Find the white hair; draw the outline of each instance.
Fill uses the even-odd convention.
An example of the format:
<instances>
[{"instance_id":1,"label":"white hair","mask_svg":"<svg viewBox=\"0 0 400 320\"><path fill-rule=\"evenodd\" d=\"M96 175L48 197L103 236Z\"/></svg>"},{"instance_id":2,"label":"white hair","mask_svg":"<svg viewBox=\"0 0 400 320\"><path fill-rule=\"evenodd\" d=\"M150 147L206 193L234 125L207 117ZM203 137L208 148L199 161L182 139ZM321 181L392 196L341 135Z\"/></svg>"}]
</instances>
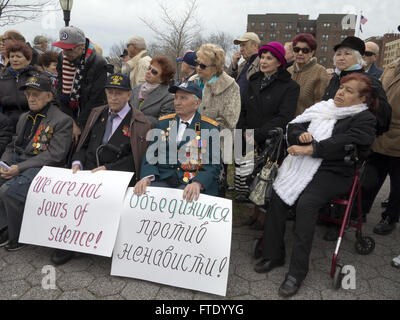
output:
<instances>
[{"instance_id":1,"label":"white hair","mask_svg":"<svg viewBox=\"0 0 400 320\"><path fill-rule=\"evenodd\" d=\"M358 51L357 50L346 47L341 47L343 48L340 48L336 51L334 56L333 59L333 63L336 68L336 59L337 51L343 49L341 50L346 50L351 52L352 54L356 59L356 63L364 67L368 65L367 64L361 55L362 54Z\"/></svg>"},{"instance_id":2,"label":"white hair","mask_svg":"<svg viewBox=\"0 0 400 320\"><path fill-rule=\"evenodd\" d=\"M145 40L142 37L138 36L134 36L130 38L129 39L127 43L128 47L131 44L138 48L138 49L142 50L146 50L147 48Z\"/></svg>"}]
</instances>

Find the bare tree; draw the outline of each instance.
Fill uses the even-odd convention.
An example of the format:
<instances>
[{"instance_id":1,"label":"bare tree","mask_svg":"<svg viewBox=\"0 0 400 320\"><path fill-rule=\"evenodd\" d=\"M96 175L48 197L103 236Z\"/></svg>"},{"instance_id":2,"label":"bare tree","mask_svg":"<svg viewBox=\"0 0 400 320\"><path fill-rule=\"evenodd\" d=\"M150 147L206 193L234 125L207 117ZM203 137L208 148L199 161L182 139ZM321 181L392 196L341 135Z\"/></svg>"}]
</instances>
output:
<instances>
[{"instance_id":1,"label":"bare tree","mask_svg":"<svg viewBox=\"0 0 400 320\"><path fill-rule=\"evenodd\" d=\"M158 43L157 48L162 49L163 54L168 56L173 61L178 57L182 56L185 51L189 49L191 43L201 31L200 24L197 17L197 0L188 0L186 6L182 12L176 12L176 8L171 9L160 3L158 3L161 13L161 20L164 26L157 25L152 21L142 18L140 19L148 28L154 32L154 37Z\"/></svg>"},{"instance_id":2,"label":"bare tree","mask_svg":"<svg viewBox=\"0 0 400 320\"><path fill-rule=\"evenodd\" d=\"M48 11L52 11L56 6L57 0L0 0L0 26L13 25L22 22L27 21L34 20L40 17L44 12Z\"/></svg>"},{"instance_id":3,"label":"bare tree","mask_svg":"<svg viewBox=\"0 0 400 320\"><path fill-rule=\"evenodd\" d=\"M208 43L212 43L218 45L224 50L226 54L229 54L232 50L234 46L234 37L225 32L221 31L217 31L219 32L213 33L208 37L207 36L206 40Z\"/></svg>"}]
</instances>

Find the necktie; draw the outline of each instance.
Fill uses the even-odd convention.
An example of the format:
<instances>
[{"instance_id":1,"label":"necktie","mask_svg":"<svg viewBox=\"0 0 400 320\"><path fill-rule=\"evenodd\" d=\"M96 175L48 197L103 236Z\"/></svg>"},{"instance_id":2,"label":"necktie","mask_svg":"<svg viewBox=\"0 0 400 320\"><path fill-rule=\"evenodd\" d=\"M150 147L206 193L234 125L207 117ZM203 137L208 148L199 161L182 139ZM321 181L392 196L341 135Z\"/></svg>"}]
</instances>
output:
<instances>
[{"instance_id":1,"label":"necktie","mask_svg":"<svg viewBox=\"0 0 400 320\"><path fill-rule=\"evenodd\" d=\"M189 125L189 123L187 122L181 121L181 125L182 124L186 125L186 129Z\"/></svg>"},{"instance_id":2,"label":"necktie","mask_svg":"<svg viewBox=\"0 0 400 320\"><path fill-rule=\"evenodd\" d=\"M113 123L114 119L118 116L118 114L110 113L108 118L107 121L105 132L103 137L102 144L107 144L111 136L112 132Z\"/></svg>"}]
</instances>

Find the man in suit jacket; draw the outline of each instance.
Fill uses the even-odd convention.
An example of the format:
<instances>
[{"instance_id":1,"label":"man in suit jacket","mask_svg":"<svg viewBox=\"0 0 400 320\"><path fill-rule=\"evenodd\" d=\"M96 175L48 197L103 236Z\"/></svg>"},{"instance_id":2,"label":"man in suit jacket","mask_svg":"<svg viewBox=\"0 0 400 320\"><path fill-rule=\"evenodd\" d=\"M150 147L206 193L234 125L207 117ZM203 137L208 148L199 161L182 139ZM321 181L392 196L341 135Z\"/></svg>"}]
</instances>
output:
<instances>
[{"instance_id":1,"label":"man in suit jacket","mask_svg":"<svg viewBox=\"0 0 400 320\"><path fill-rule=\"evenodd\" d=\"M76 153L73 156L73 172L84 169L96 171L101 170L112 170L134 172L140 175L140 165L148 146L146 136L151 127L151 123L147 120L142 112L138 110L133 110L129 103L132 92L129 79L127 75L119 74L114 74L108 77L105 89L108 101L108 105L99 107L94 109L88 119L88 121L78 145Z\"/></svg>"},{"instance_id":2,"label":"man in suit jacket","mask_svg":"<svg viewBox=\"0 0 400 320\"><path fill-rule=\"evenodd\" d=\"M132 109L129 103L132 93L129 76L121 74L113 74L108 77L105 87L108 105L99 107L93 109L89 117L84 130L82 134L76 151L72 158L72 169L74 173L80 170L91 170L95 172L102 170L109 170L135 172L134 181L139 180L135 177L140 176L140 167L142 159L145 155L148 145L146 138L147 133L151 128L151 123L147 120L142 112ZM75 252L57 249L53 253L51 259L57 266L65 263L75 256Z\"/></svg>"},{"instance_id":3,"label":"man in suit jacket","mask_svg":"<svg viewBox=\"0 0 400 320\"><path fill-rule=\"evenodd\" d=\"M0 182L0 246L9 251L15 251L20 249L25 245L18 242L25 201L31 182L43 166L63 166L72 144L72 134L73 122L71 118L59 110L57 106L52 104L53 95L51 91L52 87L51 79L44 75L38 75L30 78L20 89L25 91L30 111L21 115L17 125L16 135L13 140L7 147L1 160L9 165L8 170L4 167L0 168L1 177Z\"/></svg>"},{"instance_id":4,"label":"man in suit jacket","mask_svg":"<svg viewBox=\"0 0 400 320\"><path fill-rule=\"evenodd\" d=\"M161 117L157 125L159 136L150 146L145 159L143 159L141 175L142 179L135 185L135 193L141 195L145 193L148 185L184 189L183 198L189 202L197 201L201 192L209 195L218 196L218 178L221 166L219 148L217 154L213 149L213 141L219 144L219 126L217 122L199 114L197 110L200 105L202 96L201 88L193 82L188 82L170 88L170 92L175 93L175 98L174 102L176 114ZM209 130L209 136L205 139L202 130ZM174 154L179 154L174 160Z\"/></svg>"}]
</instances>

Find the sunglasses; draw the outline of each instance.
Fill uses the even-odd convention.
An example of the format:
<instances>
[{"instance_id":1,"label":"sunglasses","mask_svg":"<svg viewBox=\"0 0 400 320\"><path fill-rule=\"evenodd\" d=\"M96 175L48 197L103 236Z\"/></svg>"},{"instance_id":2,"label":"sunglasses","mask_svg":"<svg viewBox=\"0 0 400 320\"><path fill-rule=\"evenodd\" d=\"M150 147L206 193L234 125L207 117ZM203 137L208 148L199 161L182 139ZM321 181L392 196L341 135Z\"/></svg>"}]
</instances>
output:
<instances>
[{"instance_id":1,"label":"sunglasses","mask_svg":"<svg viewBox=\"0 0 400 320\"><path fill-rule=\"evenodd\" d=\"M375 55L375 53L368 51L366 51L364 55L368 57L370 57L374 55Z\"/></svg>"},{"instance_id":2,"label":"sunglasses","mask_svg":"<svg viewBox=\"0 0 400 320\"><path fill-rule=\"evenodd\" d=\"M307 54L311 52L311 49L310 48L306 48L294 47L293 50L295 53L299 53L301 51L305 54Z\"/></svg>"},{"instance_id":3,"label":"sunglasses","mask_svg":"<svg viewBox=\"0 0 400 320\"><path fill-rule=\"evenodd\" d=\"M155 76L159 75L158 74L158 71L150 66L149 65L148 70L152 72L151 73Z\"/></svg>"},{"instance_id":4,"label":"sunglasses","mask_svg":"<svg viewBox=\"0 0 400 320\"><path fill-rule=\"evenodd\" d=\"M202 63L200 63L196 60L195 59L195 64L196 68L198 65L200 68L200 69L204 70L209 67L215 66L215 64L211 65L206 65Z\"/></svg>"}]
</instances>

